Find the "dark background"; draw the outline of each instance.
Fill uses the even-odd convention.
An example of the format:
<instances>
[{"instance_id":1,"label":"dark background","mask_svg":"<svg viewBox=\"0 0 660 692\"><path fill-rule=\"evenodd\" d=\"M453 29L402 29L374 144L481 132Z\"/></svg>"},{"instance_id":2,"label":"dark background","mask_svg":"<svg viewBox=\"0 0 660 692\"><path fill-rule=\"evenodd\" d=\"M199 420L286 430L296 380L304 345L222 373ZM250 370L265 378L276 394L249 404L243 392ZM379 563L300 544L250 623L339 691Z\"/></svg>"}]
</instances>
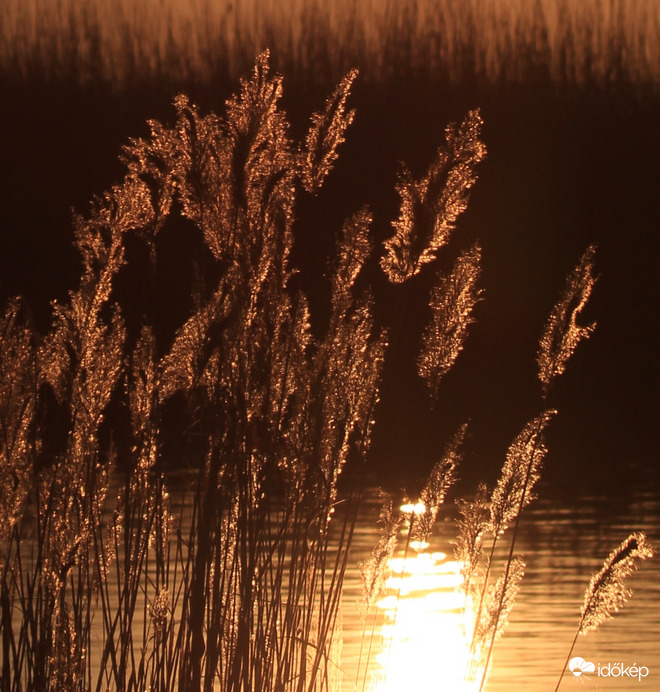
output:
<instances>
[{"instance_id":1,"label":"dark background","mask_svg":"<svg viewBox=\"0 0 660 692\"><path fill-rule=\"evenodd\" d=\"M387 238L398 209L394 186L402 161L421 176L442 140L445 124L461 119L469 108L480 107L485 124L483 134L489 152L455 236L439 262L449 267L457 252L477 239L482 243L484 301L476 307L476 322L456 367L447 375L437 403L431 401L413 369L419 337L427 316L423 308L431 274L422 275L402 299L394 296L378 272L375 259L365 276L375 287L380 319L394 327L368 468L375 481L393 486L418 484L457 426L470 420L467 458L460 475L467 484L496 477L511 439L541 407L535 360L538 338L567 275L589 243L596 243L599 281L582 319L599 323L591 339L581 344L553 393L551 404L560 410L548 436L550 450L544 478L580 488L590 484L624 494L632 476L653 475L657 465L658 239L660 200L656 185L660 146L660 89L615 79L609 84L560 82L535 72L522 81L465 79L461 84L407 65L403 56L397 72L376 78L358 78L349 103L358 111L333 173L317 198L300 200L296 260L301 265L312 306L324 311L324 273L343 219L365 203L372 207L376 240ZM0 77L0 296L24 295L40 330L48 328L50 299L63 299L76 282L79 269L72 242L71 208L84 213L91 198L122 178L119 150L129 137L147 135L146 118L174 121L173 95L184 89L203 110L222 113L224 101L238 86L222 69L207 79L138 81L116 88L102 81L81 84L74 74L15 73L5 70ZM152 291L162 305L163 340L185 316L187 295L194 242L185 227L173 227L163 236L158 284ZM273 65L284 73L285 101L296 134L303 134L312 110L320 108L340 75L312 68L297 69L274 54Z\"/></svg>"}]
</instances>

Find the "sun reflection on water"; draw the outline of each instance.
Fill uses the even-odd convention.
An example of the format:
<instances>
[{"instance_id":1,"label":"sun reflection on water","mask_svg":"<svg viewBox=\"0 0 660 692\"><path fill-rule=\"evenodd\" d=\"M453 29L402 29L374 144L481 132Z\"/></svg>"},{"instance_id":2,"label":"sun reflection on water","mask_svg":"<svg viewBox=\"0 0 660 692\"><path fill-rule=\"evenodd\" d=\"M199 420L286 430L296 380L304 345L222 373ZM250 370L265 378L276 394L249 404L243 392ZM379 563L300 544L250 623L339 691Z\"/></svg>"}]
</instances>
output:
<instances>
[{"instance_id":1,"label":"sun reflection on water","mask_svg":"<svg viewBox=\"0 0 660 692\"><path fill-rule=\"evenodd\" d=\"M376 604L384 619L381 631L382 648L377 656L377 669L369 689L373 692L394 692L439 689L458 692L475 689L475 683L464 680L470 657L470 642L474 624L472 612L462 589L463 580L460 564L443 553L429 551L428 544L416 545L409 543L404 555L390 559L390 574L384 595ZM403 506L402 511L420 513L424 507Z\"/></svg>"}]
</instances>

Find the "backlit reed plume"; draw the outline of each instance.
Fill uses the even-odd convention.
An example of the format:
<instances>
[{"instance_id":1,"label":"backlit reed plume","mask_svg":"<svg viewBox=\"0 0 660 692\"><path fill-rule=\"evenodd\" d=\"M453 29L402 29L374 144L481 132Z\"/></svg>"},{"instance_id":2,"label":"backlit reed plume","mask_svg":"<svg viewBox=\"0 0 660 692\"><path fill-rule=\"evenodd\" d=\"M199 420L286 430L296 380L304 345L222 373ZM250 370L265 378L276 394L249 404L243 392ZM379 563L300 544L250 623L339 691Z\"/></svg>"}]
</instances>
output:
<instances>
[{"instance_id":1,"label":"backlit reed plume","mask_svg":"<svg viewBox=\"0 0 660 692\"><path fill-rule=\"evenodd\" d=\"M424 511L415 515L410 528L410 541L420 547L428 541L439 511L449 489L456 480L456 469L463 456L462 447L467 429L467 424L463 424L457 431L448 445L442 457L432 468L428 478L420 494L419 500L424 507Z\"/></svg>"},{"instance_id":2,"label":"backlit reed plume","mask_svg":"<svg viewBox=\"0 0 660 692\"><path fill-rule=\"evenodd\" d=\"M495 536L501 534L507 527L534 498L533 489L540 476L542 462L548 451L543 441L543 431L556 411L549 410L528 422L509 447L503 467L490 501L490 529Z\"/></svg>"},{"instance_id":3,"label":"backlit reed plume","mask_svg":"<svg viewBox=\"0 0 660 692\"><path fill-rule=\"evenodd\" d=\"M487 657L486 653L491 645L491 640L499 638L508 624L508 617L512 609L520 587L520 583L524 575L525 564L521 556L517 556L512 560L508 571L500 576L494 586L490 588L484 603L481 615L476 624L473 645L473 655L478 662ZM486 669L484 676L488 675Z\"/></svg>"},{"instance_id":4,"label":"backlit reed plume","mask_svg":"<svg viewBox=\"0 0 660 692\"><path fill-rule=\"evenodd\" d=\"M67 301L54 305L53 327L40 342L21 318L18 303L11 303L2 322L2 481L9 521L4 523L0 634L3 652L3 679L11 688L47 689L258 690L328 689L338 680L342 588L358 500L346 502L335 520L339 476L351 451L366 452L385 349L384 331L374 326L371 295L356 290L355 281L371 249L369 212L359 212L346 222L331 283L332 312L327 328L312 336L307 299L291 285L294 206L298 192L317 190L329 172L352 115L345 107L355 72L343 80L300 144L289 139L287 119L279 105L283 79L271 74L266 52L228 104L225 116L203 115L182 95L175 100L177 119L172 128L152 121L148 138L133 141L124 149L125 179L95 202L88 218L76 217L76 245L82 259L82 277ZM186 219L192 242L202 242L206 265L190 311L170 340L157 339L145 313L136 331L126 330L115 289L128 233L145 242L151 264L159 262L157 236L177 213ZM172 442L166 416L184 421L178 448L189 450L184 464L194 471L181 491L190 503L186 520L172 516L173 501L162 470L164 450ZM125 431L113 415L105 426L122 440L120 461L112 443L102 442L102 422L113 400L129 413ZM40 404L47 423L55 421L56 434L42 434L34 418ZM119 467L117 493L108 492L115 462ZM36 542L29 556L21 541L26 535Z\"/></svg>"},{"instance_id":5,"label":"backlit reed plume","mask_svg":"<svg viewBox=\"0 0 660 692\"><path fill-rule=\"evenodd\" d=\"M586 589L580 615L580 619L576 633L555 689L559 689L565 669L571 657L578 636L596 630L604 622L612 618L632 595L631 589L626 586L625 580L637 568L636 561L653 557L654 549L647 541L644 532L634 532L614 549L605 560L601 569L593 575Z\"/></svg>"},{"instance_id":6,"label":"backlit reed plume","mask_svg":"<svg viewBox=\"0 0 660 692\"><path fill-rule=\"evenodd\" d=\"M577 319L588 300L596 280L594 273L594 261L596 248L592 245L585 251L577 265L567 279L566 286L560 299L552 310L541 338L537 360L539 368L539 377L546 395L556 375L563 374L568 360L581 340L589 337L595 328L595 322L589 325L582 326L577 323Z\"/></svg>"},{"instance_id":7,"label":"backlit reed plume","mask_svg":"<svg viewBox=\"0 0 660 692\"><path fill-rule=\"evenodd\" d=\"M625 578L632 574L636 566L635 561L652 557L654 552L651 546L647 543L645 533L633 533L611 552L600 571L593 576L585 593L584 601L581 611L581 621L578 629L581 634L585 634L589 631L597 629L601 623L611 618L625 603L632 596L632 591L625 586Z\"/></svg>"},{"instance_id":8,"label":"backlit reed plume","mask_svg":"<svg viewBox=\"0 0 660 692\"><path fill-rule=\"evenodd\" d=\"M365 616L382 591L388 571L388 564L394 553L398 540L398 534L403 518L402 513L394 508L394 502L391 495L383 493L383 502L380 512L379 522L381 534L378 541L365 561L361 562L359 566L362 583L362 600L360 608Z\"/></svg>"},{"instance_id":9,"label":"backlit reed plume","mask_svg":"<svg viewBox=\"0 0 660 692\"><path fill-rule=\"evenodd\" d=\"M454 552L455 558L459 564L463 578L462 587L467 601L476 591L474 577L483 553L483 538L489 527L489 493L486 484L482 482L478 486L473 500L458 500L457 505L462 518L458 523L458 534Z\"/></svg>"},{"instance_id":10,"label":"backlit reed plume","mask_svg":"<svg viewBox=\"0 0 660 692\"><path fill-rule=\"evenodd\" d=\"M446 244L455 227L457 218L467 207L469 191L476 180L475 168L486 155L486 149L480 138L482 122L479 112L470 111L460 125L452 124L446 128L446 146L440 149L425 175L417 181L406 168L402 173L396 188L401 199L399 218L393 222L394 235L384 243L385 253L381 261L381 266L392 283L401 283L416 275L423 266L434 260L439 249Z\"/></svg>"},{"instance_id":11,"label":"backlit reed plume","mask_svg":"<svg viewBox=\"0 0 660 692\"><path fill-rule=\"evenodd\" d=\"M424 332L421 352L418 358L418 372L426 382L433 395L437 397L441 379L453 365L463 347L470 324L474 322L472 312L475 305L481 298L482 291L475 287L480 273L481 248L475 244L471 249L461 254L448 274L440 276L438 281L432 290L429 304L432 314L431 319Z\"/></svg>"},{"instance_id":12,"label":"backlit reed plume","mask_svg":"<svg viewBox=\"0 0 660 692\"><path fill-rule=\"evenodd\" d=\"M326 103L325 109L321 112L314 113L312 117L312 125L306 137L306 149L303 162L303 171L302 178L305 189L309 192L317 191L331 168L338 155L337 151L339 146L344 140L345 131L352 122L354 117L354 110L346 110L346 103L351 86L357 75L357 71L352 69L342 80Z\"/></svg>"},{"instance_id":13,"label":"backlit reed plume","mask_svg":"<svg viewBox=\"0 0 660 692\"><path fill-rule=\"evenodd\" d=\"M534 498L534 485L538 481L542 462L547 452L543 439L544 431L555 411L547 411L527 423L508 448L500 476L486 506L483 488L470 506L466 506L463 523L470 521L459 534L459 546L461 553L466 555L468 563L463 569L470 579L465 585L466 601L470 596L475 599L475 620L471 644L471 658L465 678L475 681L478 671L482 672L482 687L487 676L493 644L501 631L497 609L491 600L498 594L503 615L505 611L505 600L511 595L509 580L513 577L522 578L522 568L517 566L513 551L515 544L515 534L511 540L508 558L504 561L499 579L500 588L493 590L490 585L491 575L496 571L495 549L511 522L515 521L514 535L517 529L520 516L523 510ZM481 543L483 531L488 531L492 537L482 576L476 582L478 561L482 553ZM489 627L489 637L485 632L487 622ZM511 598L508 610L514 604Z\"/></svg>"},{"instance_id":14,"label":"backlit reed plume","mask_svg":"<svg viewBox=\"0 0 660 692\"><path fill-rule=\"evenodd\" d=\"M16 523L22 514L32 480L32 462L35 453L34 418L37 399L37 366L32 331L26 321L19 301L15 300L9 304L0 322L0 427L0 548L2 556L7 548L7 541Z\"/></svg>"}]
</instances>

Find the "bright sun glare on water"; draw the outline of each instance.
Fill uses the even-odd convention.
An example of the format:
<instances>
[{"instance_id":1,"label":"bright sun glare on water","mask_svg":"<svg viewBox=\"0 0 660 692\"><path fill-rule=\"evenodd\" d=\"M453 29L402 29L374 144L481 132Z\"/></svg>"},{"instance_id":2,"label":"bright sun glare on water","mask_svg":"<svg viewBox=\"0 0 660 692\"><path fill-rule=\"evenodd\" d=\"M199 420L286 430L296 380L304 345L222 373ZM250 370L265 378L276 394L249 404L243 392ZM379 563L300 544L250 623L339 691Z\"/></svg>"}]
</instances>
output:
<instances>
[{"instance_id":1,"label":"bright sun glare on water","mask_svg":"<svg viewBox=\"0 0 660 692\"><path fill-rule=\"evenodd\" d=\"M377 657L378 670L369 689L373 692L416 692L442 688L450 692L472 689L473 685L464 680L470 656L470 642L473 625L461 586L463 582L459 563L440 552L426 552L428 545L411 545L404 556L393 558L390 562L391 574L386 585L386 594L376 605L385 614L382 629L382 648ZM423 506L403 506L402 511L423 513Z\"/></svg>"}]
</instances>

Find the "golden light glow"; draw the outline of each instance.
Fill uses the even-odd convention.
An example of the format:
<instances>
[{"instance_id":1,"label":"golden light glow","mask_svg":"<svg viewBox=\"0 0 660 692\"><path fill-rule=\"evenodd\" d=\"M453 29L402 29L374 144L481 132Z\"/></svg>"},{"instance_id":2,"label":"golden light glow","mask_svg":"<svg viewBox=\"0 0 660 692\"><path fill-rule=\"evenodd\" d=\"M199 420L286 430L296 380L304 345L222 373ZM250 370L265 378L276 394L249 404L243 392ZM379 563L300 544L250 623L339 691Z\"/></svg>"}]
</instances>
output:
<instances>
[{"instance_id":1,"label":"golden light glow","mask_svg":"<svg viewBox=\"0 0 660 692\"><path fill-rule=\"evenodd\" d=\"M376 604L384 617L381 633L382 648L377 657L377 671L372 678L370 692L418 692L435 689L460 692L473 689L475 684L464 681L470 655L470 640L473 628L473 616L461 589L463 581L459 563L440 552L426 552L428 544L413 546L409 544L404 554L391 559L389 564L390 572L384 597ZM425 509L422 503L403 505L401 510L412 515L424 513Z\"/></svg>"},{"instance_id":2,"label":"golden light glow","mask_svg":"<svg viewBox=\"0 0 660 692\"><path fill-rule=\"evenodd\" d=\"M401 505L400 511L406 514L413 514L417 515L424 514L426 510L426 508L423 502L418 502L416 503L409 503Z\"/></svg>"}]
</instances>

